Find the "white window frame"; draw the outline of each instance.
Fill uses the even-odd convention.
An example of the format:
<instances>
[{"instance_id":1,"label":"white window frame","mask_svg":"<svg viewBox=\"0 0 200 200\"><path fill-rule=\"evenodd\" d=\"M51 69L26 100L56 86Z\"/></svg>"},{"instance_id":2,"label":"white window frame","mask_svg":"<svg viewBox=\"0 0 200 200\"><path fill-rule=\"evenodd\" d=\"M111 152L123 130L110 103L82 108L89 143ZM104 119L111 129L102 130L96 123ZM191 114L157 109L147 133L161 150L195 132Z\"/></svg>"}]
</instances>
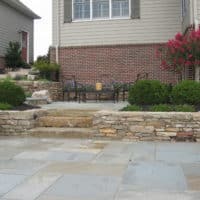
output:
<instances>
[{"instance_id":1,"label":"white window frame","mask_svg":"<svg viewBox=\"0 0 200 200\"><path fill-rule=\"evenodd\" d=\"M92 0L90 0L90 18L86 19L74 19L74 0L72 0L72 19L73 23L75 21L90 21L91 19L91 10Z\"/></svg>"},{"instance_id":2,"label":"white window frame","mask_svg":"<svg viewBox=\"0 0 200 200\"><path fill-rule=\"evenodd\" d=\"M117 17L112 16L112 19L118 18L116 19L122 18L120 19L127 18L127 16L115 16ZM128 16L130 17L130 8L131 10L130 3L132 1L128 0L129 8L129 12ZM112 1L113 0L111 0L111 1ZM111 5L112 7L112 4ZM112 11L112 8L111 9ZM112 14L112 13L111 12L111 14Z\"/></svg>"},{"instance_id":3,"label":"white window frame","mask_svg":"<svg viewBox=\"0 0 200 200\"><path fill-rule=\"evenodd\" d=\"M93 0L90 0L92 8L90 12L91 16L90 15L91 21L96 20L103 20L110 19L110 2L112 1L109 0L109 17L101 17L97 18L99 17L93 18Z\"/></svg>"},{"instance_id":4,"label":"white window frame","mask_svg":"<svg viewBox=\"0 0 200 200\"><path fill-rule=\"evenodd\" d=\"M131 0L127 0L129 1L129 14L128 16L120 17L112 17L112 0L109 0L109 17L105 18L93 18L93 0L90 0L90 19L74 19L74 0L72 0L72 22L82 22L97 21L106 20L104 21L111 20L127 19L130 19L131 17Z\"/></svg>"},{"instance_id":5,"label":"white window frame","mask_svg":"<svg viewBox=\"0 0 200 200\"><path fill-rule=\"evenodd\" d=\"M184 19L187 14L187 0L182 0L182 8L181 6L182 10L182 19Z\"/></svg>"}]
</instances>

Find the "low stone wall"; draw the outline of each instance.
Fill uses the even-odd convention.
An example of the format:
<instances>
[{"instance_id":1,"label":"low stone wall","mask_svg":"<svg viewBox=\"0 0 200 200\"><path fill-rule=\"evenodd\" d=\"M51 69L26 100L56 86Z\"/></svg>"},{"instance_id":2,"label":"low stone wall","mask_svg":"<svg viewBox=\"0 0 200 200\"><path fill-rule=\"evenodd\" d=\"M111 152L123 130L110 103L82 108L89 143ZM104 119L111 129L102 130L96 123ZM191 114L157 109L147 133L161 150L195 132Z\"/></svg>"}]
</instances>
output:
<instances>
[{"instance_id":1,"label":"low stone wall","mask_svg":"<svg viewBox=\"0 0 200 200\"><path fill-rule=\"evenodd\" d=\"M93 133L90 137L95 138L122 139L129 139L137 141L172 141L183 140L196 141L200 142L200 113L177 113L173 112L169 113L135 112L125 112L103 111L98 111L93 116L93 121L91 129ZM0 135L6 136L7 135L24 135L29 134L28 130L35 128L39 126L38 121L40 121L43 117L48 115L48 111L43 109L36 109L38 110L20 111L0 111ZM59 117L57 120L61 120Z\"/></svg>"},{"instance_id":2,"label":"low stone wall","mask_svg":"<svg viewBox=\"0 0 200 200\"><path fill-rule=\"evenodd\" d=\"M15 81L16 84L20 86L24 89L26 93L31 93L31 94L36 91L44 90L48 90L50 93L51 97L53 101L62 101L63 98L62 87L61 83L57 82L52 82L34 81Z\"/></svg>"},{"instance_id":3,"label":"low stone wall","mask_svg":"<svg viewBox=\"0 0 200 200\"><path fill-rule=\"evenodd\" d=\"M132 139L138 141L168 141L173 140L179 138L188 138L195 139L199 141L200 137L200 113L162 113L140 112L116 112L100 111L95 114L93 123L94 127L99 133L95 136L102 137L106 137L116 139Z\"/></svg>"},{"instance_id":4,"label":"low stone wall","mask_svg":"<svg viewBox=\"0 0 200 200\"><path fill-rule=\"evenodd\" d=\"M40 117L44 116L46 113L46 111L44 110L31 110L27 111L0 111L0 135L3 136L7 136L22 135L26 134L26 131L35 127L37 122L37 119Z\"/></svg>"}]
</instances>

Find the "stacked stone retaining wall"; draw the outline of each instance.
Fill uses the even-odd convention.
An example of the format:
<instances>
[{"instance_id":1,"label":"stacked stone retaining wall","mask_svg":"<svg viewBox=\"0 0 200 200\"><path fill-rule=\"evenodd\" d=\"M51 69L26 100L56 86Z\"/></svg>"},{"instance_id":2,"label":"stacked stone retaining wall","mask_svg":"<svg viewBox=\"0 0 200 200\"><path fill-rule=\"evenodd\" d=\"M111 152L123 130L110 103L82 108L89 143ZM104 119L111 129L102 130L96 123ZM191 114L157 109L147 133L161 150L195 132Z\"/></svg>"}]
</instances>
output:
<instances>
[{"instance_id":1,"label":"stacked stone retaining wall","mask_svg":"<svg viewBox=\"0 0 200 200\"><path fill-rule=\"evenodd\" d=\"M35 81L16 81L16 84L20 86L24 89L26 93L30 93L31 94L36 91L44 90L48 90L50 94L53 101L61 101L63 100L63 96L62 87L61 83L57 82L53 82Z\"/></svg>"},{"instance_id":2,"label":"stacked stone retaining wall","mask_svg":"<svg viewBox=\"0 0 200 200\"><path fill-rule=\"evenodd\" d=\"M93 123L94 127L98 132L96 136L100 137L104 137L116 139L132 139L138 141L168 141L179 138L186 138L194 139L199 141L200 137L200 113L166 113L136 112L116 112L100 111L95 114Z\"/></svg>"},{"instance_id":3,"label":"stacked stone retaining wall","mask_svg":"<svg viewBox=\"0 0 200 200\"><path fill-rule=\"evenodd\" d=\"M92 127L93 131L91 138L123 139L129 139L137 141L168 141L180 139L190 139L190 141L195 141L200 142L200 113L178 113L172 112L168 113L137 112L125 112L103 111L98 111L93 116L93 123ZM28 130L39 127L38 123L43 117L48 115L48 111L43 109L37 109L39 110L19 111L0 111L0 135L23 135L30 134ZM62 120L62 118L58 118L58 119Z\"/></svg>"},{"instance_id":4,"label":"stacked stone retaining wall","mask_svg":"<svg viewBox=\"0 0 200 200\"><path fill-rule=\"evenodd\" d=\"M0 111L0 135L2 136L6 136L23 135L27 134L27 130L31 129L35 127L37 123L37 119L46 114L46 111L44 110L31 110L29 111Z\"/></svg>"}]
</instances>

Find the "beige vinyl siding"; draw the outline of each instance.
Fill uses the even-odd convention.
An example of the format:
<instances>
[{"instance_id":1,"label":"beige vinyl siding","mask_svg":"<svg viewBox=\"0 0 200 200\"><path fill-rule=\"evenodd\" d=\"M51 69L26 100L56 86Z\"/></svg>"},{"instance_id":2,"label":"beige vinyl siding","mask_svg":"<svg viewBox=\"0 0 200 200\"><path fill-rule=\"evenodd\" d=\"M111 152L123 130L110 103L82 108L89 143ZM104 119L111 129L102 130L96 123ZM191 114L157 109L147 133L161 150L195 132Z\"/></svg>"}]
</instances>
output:
<instances>
[{"instance_id":1,"label":"beige vinyl siding","mask_svg":"<svg viewBox=\"0 0 200 200\"><path fill-rule=\"evenodd\" d=\"M200 22L200 0L197 0L197 9L199 24Z\"/></svg>"},{"instance_id":2,"label":"beige vinyl siding","mask_svg":"<svg viewBox=\"0 0 200 200\"><path fill-rule=\"evenodd\" d=\"M141 19L108 20L96 21L80 22L64 23L64 7L63 9L64 1L60 0L59 3L60 39L60 46L77 46L92 45L127 44L159 43L165 42L169 39L173 37L177 32L182 31L181 12L181 0L141 0ZM54 15L53 26L53 45L55 46L57 43L57 23L56 19L57 7L57 0L53 0Z\"/></svg>"},{"instance_id":3,"label":"beige vinyl siding","mask_svg":"<svg viewBox=\"0 0 200 200\"><path fill-rule=\"evenodd\" d=\"M21 30L29 32L29 57L30 61L33 61L33 20L25 16L14 9L8 6L4 3L0 1L0 54L2 57L5 53L7 48L10 41L16 41L20 42L21 38L20 37L19 31Z\"/></svg>"}]
</instances>

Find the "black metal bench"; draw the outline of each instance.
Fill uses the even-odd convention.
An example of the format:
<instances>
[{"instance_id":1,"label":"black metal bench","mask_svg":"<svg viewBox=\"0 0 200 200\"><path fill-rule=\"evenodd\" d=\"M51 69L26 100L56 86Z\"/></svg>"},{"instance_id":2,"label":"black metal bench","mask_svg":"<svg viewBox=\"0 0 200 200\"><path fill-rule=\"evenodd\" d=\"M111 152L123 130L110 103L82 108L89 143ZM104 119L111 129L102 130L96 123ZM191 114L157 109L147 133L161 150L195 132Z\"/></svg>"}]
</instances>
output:
<instances>
[{"instance_id":1,"label":"black metal bench","mask_svg":"<svg viewBox=\"0 0 200 200\"><path fill-rule=\"evenodd\" d=\"M118 102L119 100L119 90L118 90L114 87L112 86L114 85L103 85L102 89L100 90L96 90L96 88L94 86L88 85L83 86L82 84L81 88L79 85L78 90L78 99L80 103L81 101L85 102L87 101L87 97L90 93L91 94L95 95L95 98L96 102L101 101L103 95L109 95L111 96L111 100L115 101L113 102Z\"/></svg>"}]
</instances>

